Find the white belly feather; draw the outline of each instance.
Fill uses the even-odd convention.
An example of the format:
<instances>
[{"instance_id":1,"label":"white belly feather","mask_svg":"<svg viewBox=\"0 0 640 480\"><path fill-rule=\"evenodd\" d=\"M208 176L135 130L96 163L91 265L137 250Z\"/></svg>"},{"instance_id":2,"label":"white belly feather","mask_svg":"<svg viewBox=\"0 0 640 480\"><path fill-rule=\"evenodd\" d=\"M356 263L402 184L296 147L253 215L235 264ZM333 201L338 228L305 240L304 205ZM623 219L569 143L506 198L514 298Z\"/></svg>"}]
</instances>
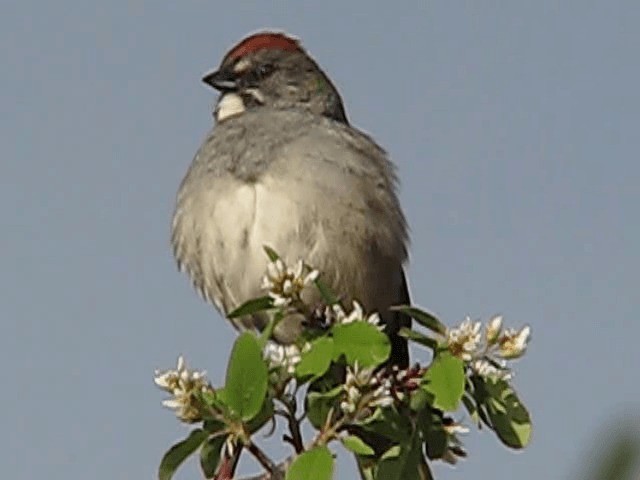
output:
<instances>
[{"instance_id":1,"label":"white belly feather","mask_svg":"<svg viewBox=\"0 0 640 480\"><path fill-rule=\"evenodd\" d=\"M271 247L282 256L284 261L291 264L301 258L311 263L314 259L328 256L324 234L314 206L308 200L309 193L296 185L285 185L269 176L265 176L257 184L229 180L223 191L213 189L199 192L187 199L184 206L177 212L175 229L180 233L175 240L178 244L177 256L191 276L205 298L214 302L225 314L250 299L267 293L259 288L269 260L264 250L265 245ZM248 327L252 324L248 318L242 320L238 327ZM307 222L302 226L301 219Z\"/></svg>"}]
</instances>

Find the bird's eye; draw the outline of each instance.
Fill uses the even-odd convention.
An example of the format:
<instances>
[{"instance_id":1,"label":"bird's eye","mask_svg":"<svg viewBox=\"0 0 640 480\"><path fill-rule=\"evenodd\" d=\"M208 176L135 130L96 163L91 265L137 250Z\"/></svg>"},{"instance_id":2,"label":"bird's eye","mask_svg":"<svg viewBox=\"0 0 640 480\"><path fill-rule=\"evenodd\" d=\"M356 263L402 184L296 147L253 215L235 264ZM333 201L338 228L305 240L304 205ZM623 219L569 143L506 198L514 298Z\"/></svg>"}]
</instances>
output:
<instances>
[{"instance_id":1,"label":"bird's eye","mask_svg":"<svg viewBox=\"0 0 640 480\"><path fill-rule=\"evenodd\" d=\"M274 65L268 63L264 63L255 66L255 67L242 71L238 76L239 89L258 86L260 82L272 74L275 69Z\"/></svg>"},{"instance_id":2,"label":"bird's eye","mask_svg":"<svg viewBox=\"0 0 640 480\"><path fill-rule=\"evenodd\" d=\"M269 63L265 63L258 66L256 70L256 73L259 78L264 78L271 74L275 69L274 65Z\"/></svg>"}]
</instances>

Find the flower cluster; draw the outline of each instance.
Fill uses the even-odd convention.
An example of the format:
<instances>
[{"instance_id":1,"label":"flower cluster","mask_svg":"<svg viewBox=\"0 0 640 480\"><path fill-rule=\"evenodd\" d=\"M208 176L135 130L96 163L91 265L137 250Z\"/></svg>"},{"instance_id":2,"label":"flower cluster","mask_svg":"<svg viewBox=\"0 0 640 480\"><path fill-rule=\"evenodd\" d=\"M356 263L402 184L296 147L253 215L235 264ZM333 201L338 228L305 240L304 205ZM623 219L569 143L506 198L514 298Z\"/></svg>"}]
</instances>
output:
<instances>
[{"instance_id":1,"label":"flower cluster","mask_svg":"<svg viewBox=\"0 0 640 480\"><path fill-rule=\"evenodd\" d=\"M392 387L392 392L395 398L399 400L404 400L405 396L410 394L419 388L423 377L427 369L417 364L413 366L405 369L400 369L395 365L385 374L390 376Z\"/></svg>"},{"instance_id":2,"label":"flower cluster","mask_svg":"<svg viewBox=\"0 0 640 480\"><path fill-rule=\"evenodd\" d=\"M192 423L202 420L198 404L199 394L204 391L212 389L206 378L206 372L202 371L193 371L188 369L184 358L180 356L177 362L177 368L173 370L160 371L156 370L154 378L154 381L158 387L172 395L172 398L167 399L162 402L164 406L174 410L177 417L184 422Z\"/></svg>"},{"instance_id":3,"label":"flower cluster","mask_svg":"<svg viewBox=\"0 0 640 480\"><path fill-rule=\"evenodd\" d=\"M521 357L526 351L531 331L528 325L519 330L508 329L502 330L502 316L494 316L487 324L483 331L481 322L474 322L468 317L461 323L459 327L448 330L446 336L447 345L452 354L468 363L473 371L480 376L498 378L507 380L512 376L506 365L506 361Z\"/></svg>"},{"instance_id":4,"label":"flower cluster","mask_svg":"<svg viewBox=\"0 0 640 480\"><path fill-rule=\"evenodd\" d=\"M292 302L300 300L300 296L303 289L312 283L318 278L319 274L318 270L313 270L306 267L303 261L299 260L294 267L289 267L279 258L268 263L267 267L267 271L262 281L262 288L268 291L268 295L273 299L274 306L281 307L290 305Z\"/></svg>"},{"instance_id":5,"label":"flower cluster","mask_svg":"<svg viewBox=\"0 0 640 480\"><path fill-rule=\"evenodd\" d=\"M373 313L369 315L365 315L362 305L356 301L352 301L353 308L349 313L345 312L344 308L338 303L326 307L323 314L325 322L329 325L338 324L347 324L355 322L366 322L381 330L385 329L382 323L378 313Z\"/></svg>"},{"instance_id":6,"label":"flower cluster","mask_svg":"<svg viewBox=\"0 0 640 480\"><path fill-rule=\"evenodd\" d=\"M357 412L363 412L366 416L370 414L373 408L391 406L394 402L394 398L392 394L392 383L390 379L375 373L375 368L360 368L357 364L352 367L348 366L347 369L345 382L343 386L345 395L339 406L346 415L351 415Z\"/></svg>"},{"instance_id":7,"label":"flower cluster","mask_svg":"<svg viewBox=\"0 0 640 480\"><path fill-rule=\"evenodd\" d=\"M481 332L481 322L472 323L468 316L459 327L447 331L447 344L452 354L468 362L472 360L479 349L482 337Z\"/></svg>"},{"instance_id":8,"label":"flower cluster","mask_svg":"<svg viewBox=\"0 0 640 480\"><path fill-rule=\"evenodd\" d=\"M268 341L265 346L263 352L264 357L272 368L285 368L287 373L293 374L295 370L295 366L301 361L301 350L296 344L286 345L282 345L272 341Z\"/></svg>"}]
</instances>

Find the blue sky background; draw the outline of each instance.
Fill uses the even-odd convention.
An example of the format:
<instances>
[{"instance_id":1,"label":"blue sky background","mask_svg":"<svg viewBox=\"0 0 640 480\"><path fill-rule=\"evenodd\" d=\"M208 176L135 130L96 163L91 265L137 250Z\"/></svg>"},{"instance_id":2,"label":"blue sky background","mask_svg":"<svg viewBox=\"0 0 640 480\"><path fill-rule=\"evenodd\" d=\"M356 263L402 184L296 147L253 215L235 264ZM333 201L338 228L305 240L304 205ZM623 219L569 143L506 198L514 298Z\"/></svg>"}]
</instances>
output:
<instances>
[{"instance_id":1,"label":"blue sky background","mask_svg":"<svg viewBox=\"0 0 640 480\"><path fill-rule=\"evenodd\" d=\"M200 83L201 74L216 65L227 49L247 33L263 27L281 28L297 35L341 89L351 122L374 135L397 163L402 184L401 198L413 231L410 279L414 299L453 325L467 315L484 318L501 311L510 325L531 324L534 335L529 355L517 366L516 386L532 412L535 430L531 446L520 454L506 450L485 430L465 438L471 457L455 468L436 466L436 479L476 478L575 479L587 454L610 443L611 436L596 436L614 418L632 427L640 424L639 350L640 194L640 65L638 61L640 3L580 1L550 2L230 2L178 1L44 2L5 0L0 8L1 85L0 238L4 262L0 279L0 357L2 372L0 462L4 477L14 479L152 479L163 451L186 432L160 405L162 394L151 383L154 368L171 366L180 352L220 384L235 332L193 292L186 278L177 273L169 248L169 224L176 188L210 124L214 92ZM350 460L343 459L336 478L348 478L353 471ZM195 465L182 470L179 479L199 479Z\"/></svg>"}]
</instances>

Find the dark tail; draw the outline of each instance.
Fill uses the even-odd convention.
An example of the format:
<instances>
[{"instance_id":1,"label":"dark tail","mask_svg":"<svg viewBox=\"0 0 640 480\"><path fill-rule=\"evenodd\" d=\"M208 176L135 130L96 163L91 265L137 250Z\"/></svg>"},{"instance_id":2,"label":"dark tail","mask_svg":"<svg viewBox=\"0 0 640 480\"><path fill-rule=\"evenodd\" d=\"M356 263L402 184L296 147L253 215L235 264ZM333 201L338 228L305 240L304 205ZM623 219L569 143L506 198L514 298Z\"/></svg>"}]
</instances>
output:
<instances>
[{"instance_id":1,"label":"dark tail","mask_svg":"<svg viewBox=\"0 0 640 480\"><path fill-rule=\"evenodd\" d=\"M402 369L409 367L409 354L407 340L397 334L401 327L411 328L411 318L403 313L397 312L393 312L393 316L386 326L385 330L391 341L391 346L390 365L396 365ZM396 304L399 305L410 305L410 300L408 285L406 279L405 272L401 270L401 282Z\"/></svg>"}]
</instances>

